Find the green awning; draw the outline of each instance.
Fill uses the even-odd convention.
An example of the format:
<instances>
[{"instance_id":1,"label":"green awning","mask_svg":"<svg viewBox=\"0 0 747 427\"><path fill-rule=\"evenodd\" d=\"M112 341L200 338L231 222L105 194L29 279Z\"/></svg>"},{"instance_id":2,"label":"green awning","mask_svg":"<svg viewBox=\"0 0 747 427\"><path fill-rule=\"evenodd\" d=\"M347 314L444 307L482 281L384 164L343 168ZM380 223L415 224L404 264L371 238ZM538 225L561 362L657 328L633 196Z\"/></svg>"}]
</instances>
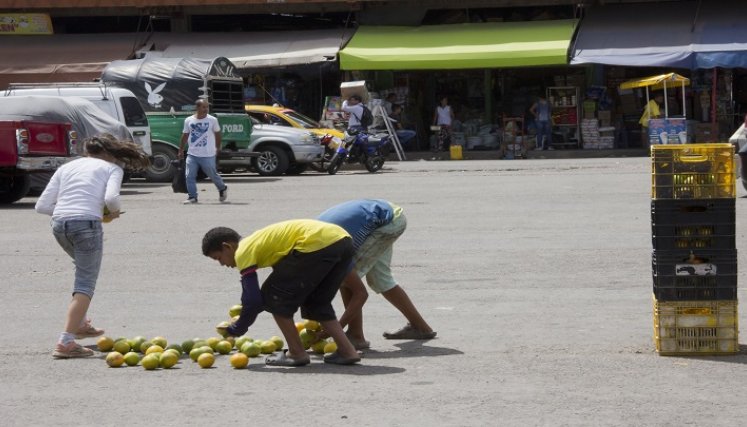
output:
<instances>
[{"instance_id":1,"label":"green awning","mask_svg":"<svg viewBox=\"0 0 747 427\"><path fill-rule=\"evenodd\" d=\"M341 70L406 70L495 68L559 65L567 65L569 46L577 21L573 20L542 21L441 25L412 27L394 26L360 26L346 47L339 52Z\"/></svg>"}]
</instances>

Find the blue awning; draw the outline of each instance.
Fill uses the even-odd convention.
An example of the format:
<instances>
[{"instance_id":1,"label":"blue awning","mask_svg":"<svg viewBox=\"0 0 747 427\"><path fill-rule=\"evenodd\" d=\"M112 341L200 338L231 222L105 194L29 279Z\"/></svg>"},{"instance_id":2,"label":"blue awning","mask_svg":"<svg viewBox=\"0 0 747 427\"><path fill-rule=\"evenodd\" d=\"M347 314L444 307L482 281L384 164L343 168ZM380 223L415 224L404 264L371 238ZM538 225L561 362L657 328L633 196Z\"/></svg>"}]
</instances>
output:
<instances>
[{"instance_id":1,"label":"blue awning","mask_svg":"<svg viewBox=\"0 0 747 427\"><path fill-rule=\"evenodd\" d=\"M699 2L690 2L608 5L591 7L580 24L576 40L572 48L571 64L586 64L591 63L627 66L651 66L696 69L720 67L727 68L747 67L747 27L744 23L744 17L734 5L724 1L710 1L699 6Z\"/></svg>"}]
</instances>

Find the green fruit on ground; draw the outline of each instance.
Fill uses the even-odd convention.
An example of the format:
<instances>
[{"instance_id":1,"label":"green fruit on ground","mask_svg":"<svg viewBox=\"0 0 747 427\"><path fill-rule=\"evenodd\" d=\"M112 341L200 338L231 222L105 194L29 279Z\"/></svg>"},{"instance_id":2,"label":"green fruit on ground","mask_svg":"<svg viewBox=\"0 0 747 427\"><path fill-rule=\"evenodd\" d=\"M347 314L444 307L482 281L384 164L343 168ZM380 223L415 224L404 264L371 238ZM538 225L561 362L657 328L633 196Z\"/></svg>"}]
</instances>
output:
<instances>
[{"instance_id":1,"label":"green fruit on ground","mask_svg":"<svg viewBox=\"0 0 747 427\"><path fill-rule=\"evenodd\" d=\"M140 352L144 354L145 354L148 348L154 345L151 341L144 341L139 348Z\"/></svg>"},{"instance_id":2,"label":"green fruit on ground","mask_svg":"<svg viewBox=\"0 0 747 427\"><path fill-rule=\"evenodd\" d=\"M189 353L194 347L194 341L192 340L186 340L181 344L182 350L185 353Z\"/></svg>"},{"instance_id":3,"label":"green fruit on ground","mask_svg":"<svg viewBox=\"0 0 747 427\"><path fill-rule=\"evenodd\" d=\"M177 344L170 344L164 349L167 350L175 350L177 351L180 356L183 352L181 345Z\"/></svg>"},{"instance_id":4,"label":"green fruit on ground","mask_svg":"<svg viewBox=\"0 0 747 427\"><path fill-rule=\"evenodd\" d=\"M115 342L113 346L113 350L120 353L120 354L124 354L130 351L130 346L127 340L123 339L124 340L119 340Z\"/></svg>"},{"instance_id":5,"label":"green fruit on ground","mask_svg":"<svg viewBox=\"0 0 747 427\"><path fill-rule=\"evenodd\" d=\"M204 353L204 349L203 351L202 348L195 348L190 351L189 356L192 361L196 362L199 356Z\"/></svg>"},{"instance_id":6,"label":"green fruit on ground","mask_svg":"<svg viewBox=\"0 0 747 427\"><path fill-rule=\"evenodd\" d=\"M152 338L151 341L152 343L161 347L162 348L166 348L168 344L167 340L163 337L159 336Z\"/></svg>"},{"instance_id":7,"label":"green fruit on ground","mask_svg":"<svg viewBox=\"0 0 747 427\"><path fill-rule=\"evenodd\" d=\"M159 366L159 358L152 354L146 356L141 360L141 364L145 370L154 370L158 368Z\"/></svg>"},{"instance_id":8,"label":"green fruit on ground","mask_svg":"<svg viewBox=\"0 0 747 427\"><path fill-rule=\"evenodd\" d=\"M235 345L235 338L231 336L227 336L224 340L230 343L232 347L232 349Z\"/></svg>"},{"instance_id":9,"label":"green fruit on ground","mask_svg":"<svg viewBox=\"0 0 747 427\"><path fill-rule=\"evenodd\" d=\"M249 357L257 357L260 353L261 355L261 349L259 345L255 342L250 341L243 344L240 350L241 352Z\"/></svg>"},{"instance_id":10,"label":"green fruit on ground","mask_svg":"<svg viewBox=\"0 0 747 427\"><path fill-rule=\"evenodd\" d=\"M324 340L320 340L312 345L311 348L316 354L324 354L324 349L328 341Z\"/></svg>"},{"instance_id":11,"label":"green fruit on ground","mask_svg":"<svg viewBox=\"0 0 747 427\"><path fill-rule=\"evenodd\" d=\"M229 360L232 367L236 369L243 369L248 365L249 361L249 357L244 354L239 352L232 355Z\"/></svg>"},{"instance_id":12,"label":"green fruit on ground","mask_svg":"<svg viewBox=\"0 0 747 427\"><path fill-rule=\"evenodd\" d=\"M159 345L153 344L152 346L148 347L145 353L147 355L154 353L161 353L165 350Z\"/></svg>"},{"instance_id":13,"label":"green fruit on ground","mask_svg":"<svg viewBox=\"0 0 747 427\"><path fill-rule=\"evenodd\" d=\"M159 361L159 365L163 368L168 369L174 366L178 361L178 356L174 352L170 351L166 351L160 356Z\"/></svg>"},{"instance_id":14,"label":"green fruit on ground","mask_svg":"<svg viewBox=\"0 0 747 427\"><path fill-rule=\"evenodd\" d=\"M134 352L131 351L124 355L124 362L129 366L136 366L140 361L140 357L138 353Z\"/></svg>"},{"instance_id":15,"label":"green fruit on ground","mask_svg":"<svg viewBox=\"0 0 747 427\"><path fill-rule=\"evenodd\" d=\"M202 353L198 358L197 362L200 366L202 368L208 368L212 366L215 360L215 358L213 354L209 353Z\"/></svg>"},{"instance_id":16,"label":"green fruit on ground","mask_svg":"<svg viewBox=\"0 0 747 427\"><path fill-rule=\"evenodd\" d=\"M114 346L115 342L112 338L104 336L101 336L97 341L97 347L99 351L103 352L107 352L112 351Z\"/></svg>"},{"instance_id":17,"label":"green fruit on ground","mask_svg":"<svg viewBox=\"0 0 747 427\"><path fill-rule=\"evenodd\" d=\"M211 347L214 351L216 349L216 345L221 341L222 341L222 337L211 337L207 339L207 345Z\"/></svg>"},{"instance_id":18,"label":"green fruit on ground","mask_svg":"<svg viewBox=\"0 0 747 427\"><path fill-rule=\"evenodd\" d=\"M218 334L225 338L228 334L227 329L230 325L230 323L226 321L223 321L216 325L216 330Z\"/></svg>"},{"instance_id":19,"label":"green fruit on ground","mask_svg":"<svg viewBox=\"0 0 747 427\"><path fill-rule=\"evenodd\" d=\"M204 347L200 347L203 351L204 352L208 353L213 354L215 353L214 349L209 346L202 346Z\"/></svg>"},{"instance_id":20,"label":"green fruit on ground","mask_svg":"<svg viewBox=\"0 0 747 427\"><path fill-rule=\"evenodd\" d=\"M251 340L252 339L247 336L243 336L238 338L235 340L235 347L240 350L243 345L247 342L250 342Z\"/></svg>"},{"instance_id":21,"label":"green fruit on ground","mask_svg":"<svg viewBox=\"0 0 747 427\"><path fill-rule=\"evenodd\" d=\"M177 351L178 350L171 348L173 349L168 349L164 351L164 355L166 353L170 353L174 354L177 358L178 360L181 356L181 353Z\"/></svg>"},{"instance_id":22,"label":"green fruit on ground","mask_svg":"<svg viewBox=\"0 0 747 427\"><path fill-rule=\"evenodd\" d=\"M132 350L136 351L139 350L142 343L146 341L146 338L142 336L138 336L128 340Z\"/></svg>"},{"instance_id":23,"label":"green fruit on ground","mask_svg":"<svg viewBox=\"0 0 747 427\"><path fill-rule=\"evenodd\" d=\"M269 341L263 341L261 345L260 344L261 352L264 354L268 354L272 353L277 350L275 342L271 341L267 340Z\"/></svg>"},{"instance_id":24,"label":"green fruit on ground","mask_svg":"<svg viewBox=\"0 0 747 427\"><path fill-rule=\"evenodd\" d=\"M233 345L229 342L224 340L216 344L216 351L221 354L224 355L230 353L233 347Z\"/></svg>"},{"instance_id":25,"label":"green fruit on ground","mask_svg":"<svg viewBox=\"0 0 747 427\"><path fill-rule=\"evenodd\" d=\"M124 363L124 359L123 355L119 352L115 351L108 353L106 357L106 363L111 367L119 367Z\"/></svg>"},{"instance_id":26,"label":"green fruit on ground","mask_svg":"<svg viewBox=\"0 0 747 427\"><path fill-rule=\"evenodd\" d=\"M199 348L205 346L209 346L206 340L198 339L196 340L195 340L192 348Z\"/></svg>"},{"instance_id":27,"label":"green fruit on ground","mask_svg":"<svg viewBox=\"0 0 747 427\"><path fill-rule=\"evenodd\" d=\"M304 349L308 349L314 341L315 339L315 334L312 332L307 331L305 328L300 331L299 336L303 345Z\"/></svg>"},{"instance_id":28,"label":"green fruit on ground","mask_svg":"<svg viewBox=\"0 0 747 427\"><path fill-rule=\"evenodd\" d=\"M238 304L233 306L229 309L229 317L234 317L240 315L242 309L242 305Z\"/></svg>"},{"instance_id":29,"label":"green fruit on ground","mask_svg":"<svg viewBox=\"0 0 747 427\"><path fill-rule=\"evenodd\" d=\"M272 336L269 341L271 341L275 344L276 348L276 350L280 350L282 349L284 345L284 341L281 337L277 336Z\"/></svg>"},{"instance_id":30,"label":"green fruit on ground","mask_svg":"<svg viewBox=\"0 0 747 427\"><path fill-rule=\"evenodd\" d=\"M295 322L295 325L297 332L301 333L301 330L305 329L305 322Z\"/></svg>"},{"instance_id":31,"label":"green fruit on ground","mask_svg":"<svg viewBox=\"0 0 747 427\"><path fill-rule=\"evenodd\" d=\"M337 350L337 346L335 342L334 341L330 341L332 342L329 342L324 346L323 351L325 354L328 353L332 353L336 351Z\"/></svg>"}]
</instances>

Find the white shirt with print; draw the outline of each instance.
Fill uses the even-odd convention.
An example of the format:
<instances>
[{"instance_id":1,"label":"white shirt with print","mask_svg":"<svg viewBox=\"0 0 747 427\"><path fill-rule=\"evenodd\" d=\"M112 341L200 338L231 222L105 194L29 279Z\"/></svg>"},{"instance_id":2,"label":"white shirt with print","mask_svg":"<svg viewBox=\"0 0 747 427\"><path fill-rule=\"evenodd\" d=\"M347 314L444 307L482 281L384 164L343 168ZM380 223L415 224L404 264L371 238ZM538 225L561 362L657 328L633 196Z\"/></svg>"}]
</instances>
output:
<instances>
[{"instance_id":1,"label":"white shirt with print","mask_svg":"<svg viewBox=\"0 0 747 427\"><path fill-rule=\"evenodd\" d=\"M220 131L220 126L217 119L213 116L208 114L205 118L199 119L195 114L185 119L183 133L188 134L188 154L197 157L214 157L216 154L216 146L215 133Z\"/></svg>"}]
</instances>

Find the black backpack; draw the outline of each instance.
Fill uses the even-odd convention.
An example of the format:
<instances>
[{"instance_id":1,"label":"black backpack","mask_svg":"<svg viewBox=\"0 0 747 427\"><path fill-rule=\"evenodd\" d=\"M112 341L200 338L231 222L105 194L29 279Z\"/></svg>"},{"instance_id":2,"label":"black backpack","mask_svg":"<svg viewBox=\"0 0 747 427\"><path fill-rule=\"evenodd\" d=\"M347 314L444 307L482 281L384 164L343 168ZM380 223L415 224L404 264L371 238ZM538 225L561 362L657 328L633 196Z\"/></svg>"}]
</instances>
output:
<instances>
[{"instance_id":1,"label":"black backpack","mask_svg":"<svg viewBox=\"0 0 747 427\"><path fill-rule=\"evenodd\" d=\"M371 111L364 105L362 105L363 112L361 117L359 119L363 128L366 129L372 125L373 123L373 116Z\"/></svg>"}]
</instances>

